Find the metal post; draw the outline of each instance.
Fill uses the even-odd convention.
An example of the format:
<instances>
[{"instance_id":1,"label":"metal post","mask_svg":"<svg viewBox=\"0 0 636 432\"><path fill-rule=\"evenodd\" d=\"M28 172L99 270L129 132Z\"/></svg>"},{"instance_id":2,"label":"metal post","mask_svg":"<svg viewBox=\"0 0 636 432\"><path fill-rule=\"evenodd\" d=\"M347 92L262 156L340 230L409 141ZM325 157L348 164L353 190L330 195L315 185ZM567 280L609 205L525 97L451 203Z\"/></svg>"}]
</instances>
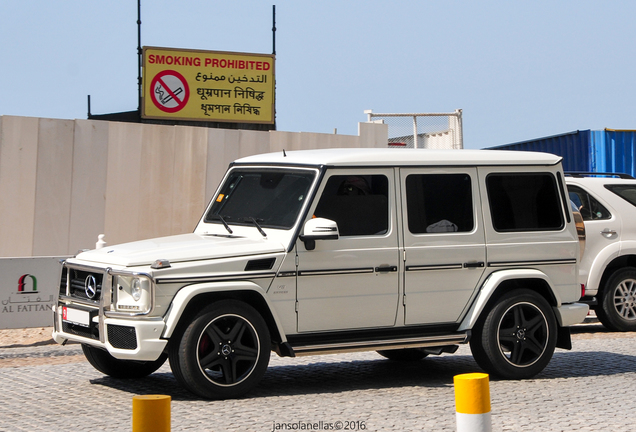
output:
<instances>
[{"instance_id":1,"label":"metal post","mask_svg":"<svg viewBox=\"0 0 636 432\"><path fill-rule=\"evenodd\" d=\"M414 148L418 149L418 143L417 124L417 117L415 116L413 116L414 142Z\"/></svg>"},{"instance_id":2,"label":"metal post","mask_svg":"<svg viewBox=\"0 0 636 432\"><path fill-rule=\"evenodd\" d=\"M462 109L456 109L457 119L457 125L459 141L459 149L463 149L464 148L463 143L463 134L462 113Z\"/></svg>"},{"instance_id":3,"label":"metal post","mask_svg":"<svg viewBox=\"0 0 636 432\"><path fill-rule=\"evenodd\" d=\"M143 52L141 46L141 0L137 0L138 17L137 21L138 29L138 42L137 46L138 60L138 111L141 116L142 92L142 56Z\"/></svg>"},{"instance_id":4,"label":"metal post","mask_svg":"<svg viewBox=\"0 0 636 432\"><path fill-rule=\"evenodd\" d=\"M276 55L276 7L277 6L273 5L273 25L272 29L273 39L273 49L272 54L275 55Z\"/></svg>"}]
</instances>

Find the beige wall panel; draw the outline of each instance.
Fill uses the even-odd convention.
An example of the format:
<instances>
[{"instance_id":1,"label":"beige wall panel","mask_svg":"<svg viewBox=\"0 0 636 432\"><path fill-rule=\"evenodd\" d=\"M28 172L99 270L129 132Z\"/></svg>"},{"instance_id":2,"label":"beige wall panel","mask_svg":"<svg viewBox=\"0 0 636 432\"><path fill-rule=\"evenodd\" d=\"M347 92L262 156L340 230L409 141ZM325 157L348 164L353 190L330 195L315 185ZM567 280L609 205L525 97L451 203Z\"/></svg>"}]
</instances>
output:
<instances>
[{"instance_id":1,"label":"beige wall panel","mask_svg":"<svg viewBox=\"0 0 636 432\"><path fill-rule=\"evenodd\" d=\"M171 234L177 234L193 232L206 204L206 171L208 146L207 141L208 136L206 128L176 127L174 167L174 186L172 202L172 221Z\"/></svg>"},{"instance_id":2,"label":"beige wall panel","mask_svg":"<svg viewBox=\"0 0 636 432\"><path fill-rule=\"evenodd\" d=\"M272 136L272 138L278 141L272 145L272 148L278 147L279 152L283 150L287 151L294 151L302 149L303 136L302 138L303 133L280 132Z\"/></svg>"},{"instance_id":3,"label":"beige wall panel","mask_svg":"<svg viewBox=\"0 0 636 432\"><path fill-rule=\"evenodd\" d=\"M38 123L38 118L2 116L0 130L0 256L9 257L32 256L37 163Z\"/></svg>"},{"instance_id":4,"label":"beige wall panel","mask_svg":"<svg viewBox=\"0 0 636 432\"><path fill-rule=\"evenodd\" d=\"M33 256L53 256L66 254L68 250L70 217L73 162L73 150L74 120L65 120L40 119L39 126L38 149L38 161L36 179L36 193L34 223Z\"/></svg>"},{"instance_id":5,"label":"beige wall panel","mask_svg":"<svg viewBox=\"0 0 636 432\"><path fill-rule=\"evenodd\" d=\"M208 129L208 142L207 163L206 180L205 203L204 208L208 204L227 170L229 163L239 158L239 151L240 133L238 130L216 129ZM200 212L203 212L203 207Z\"/></svg>"},{"instance_id":6,"label":"beige wall panel","mask_svg":"<svg viewBox=\"0 0 636 432\"><path fill-rule=\"evenodd\" d=\"M73 171L71 201L69 244L68 253L73 254L82 249L94 249L99 234L105 234L105 213L109 126L109 122L89 120L75 120L73 156Z\"/></svg>"},{"instance_id":7,"label":"beige wall panel","mask_svg":"<svg viewBox=\"0 0 636 432\"><path fill-rule=\"evenodd\" d=\"M108 134L108 152L104 233L106 242L111 245L138 239L138 228L141 174L142 142L142 130L144 126L140 124L110 122Z\"/></svg>"},{"instance_id":8,"label":"beige wall panel","mask_svg":"<svg viewBox=\"0 0 636 432\"><path fill-rule=\"evenodd\" d=\"M139 200L138 239L142 239L165 236L171 234L172 218L172 202L175 186L174 178L175 158L175 126L144 125L142 136L142 153L140 169L141 173L140 191Z\"/></svg>"},{"instance_id":9,"label":"beige wall panel","mask_svg":"<svg viewBox=\"0 0 636 432\"><path fill-rule=\"evenodd\" d=\"M245 157L270 152L269 132L241 130L239 132L240 139L239 146L239 157Z\"/></svg>"},{"instance_id":10,"label":"beige wall panel","mask_svg":"<svg viewBox=\"0 0 636 432\"><path fill-rule=\"evenodd\" d=\"M364 143L363 147L367 148L384 148L388 147L388 124L364 123L358 123L360 140Z\"/></svg>"},{"instance_id":11,"label":"beige wall panel","mask_svg":"<svg viewBox=\"0 0 636 432\"><path fill-rule=\"evenodd\" d=\"M248 131L78 120L72 121L3 116L0 120L0 256L24 256L75 253L77 249L94 247L98 234L105 233L108 245L152 237L192 231L204 208L212 197L230 162L242 157L260 153L334 147L387 147L387 125L359 124L359 136L330 134Z\"/></svg>"}]
</instances>

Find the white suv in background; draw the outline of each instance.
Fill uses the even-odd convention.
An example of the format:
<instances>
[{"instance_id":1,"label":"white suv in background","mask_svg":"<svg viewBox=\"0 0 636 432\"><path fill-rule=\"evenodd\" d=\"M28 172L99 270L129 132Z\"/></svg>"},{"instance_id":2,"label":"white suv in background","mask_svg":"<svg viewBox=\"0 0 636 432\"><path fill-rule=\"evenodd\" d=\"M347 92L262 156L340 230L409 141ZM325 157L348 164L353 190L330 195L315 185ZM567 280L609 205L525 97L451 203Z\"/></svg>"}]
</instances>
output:
<instances>
[{"instance_id":1,"label":"white suv in background","mask_svg":"<svg viewBox=\"0 0 636 432\"><path fill-rule=\"evenodd\" d=\"M566 178L570 198L578 208L584 220L587 235L585 250L580 267L580 282L585 285L585 299L595 311L601 323L612 331L636 331L636 178L623 174L585 173L569 173Z\"/></svg>"}]
</instances>

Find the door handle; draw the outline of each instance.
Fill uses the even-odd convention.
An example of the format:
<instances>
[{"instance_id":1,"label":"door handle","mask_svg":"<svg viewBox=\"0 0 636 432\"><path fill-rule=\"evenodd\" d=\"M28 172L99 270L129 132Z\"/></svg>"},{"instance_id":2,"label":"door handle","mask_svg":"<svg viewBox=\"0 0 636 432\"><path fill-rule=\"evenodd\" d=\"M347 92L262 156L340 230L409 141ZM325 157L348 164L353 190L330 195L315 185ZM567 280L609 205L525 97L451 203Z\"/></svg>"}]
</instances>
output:
<instances>
[{"instance_id":1,"label":"door handle","mask_svg":"<svg viewBox=\"0 0 636 432\"><path fill-rule=\"evenodd\" d=\"M375 271L376 273L385 272L393 272L397 271L397 266L384 266L380 267L375 267Z\"/></svg>"},{"instance_id":2,"label":"door handle","mask_svg":"<svg viewBox=\"0 0 636 432\"><path fill-rule=\"evenodd\" d=\"M600 233L605 236L611 236L616 234L618 233L614 230L607 228L600 232Z\"/></svg>"},{"instance_id":3,"label":"door handle","mask_svg":"<svg viewBox=\"0 0 636 432\"><path fill-rule=\"evenodd\" d=\"M485 263L483 262L473 262L469 263L464 263L463 266L465 268L481 268L485 266Z\"/></svg>"}]
</instances>

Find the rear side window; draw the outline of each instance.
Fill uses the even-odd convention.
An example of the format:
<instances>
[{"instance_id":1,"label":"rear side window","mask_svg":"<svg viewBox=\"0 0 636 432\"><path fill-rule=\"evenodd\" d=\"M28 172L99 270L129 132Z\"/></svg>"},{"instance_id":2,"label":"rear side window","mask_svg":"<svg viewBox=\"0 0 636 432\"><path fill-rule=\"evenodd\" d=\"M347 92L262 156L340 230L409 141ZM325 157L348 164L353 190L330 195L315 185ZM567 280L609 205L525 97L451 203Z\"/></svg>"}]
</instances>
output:
<instances>
[{"instance_id":1,"label":"rear side window","mask_svg":"<svg viewBox=\"0 0 636 432\"><path fill-rule=\"evenodd\" d=\"M406 181L408 224L409 231L414 234L449 232L469 232L473 230L474 226L473 206L471 180L468 174L416 174L407 176Z\"/></svg>"},{"instance_id":2,"label":"rear side window","mask_svg":"<svg viewBox=\"0 0 636 432\"><path fill-rule=\"evenodd\" d=\"M560 230L565 225L555 177L549 173L503 173L501 174L490 174L487 178L487 190L494 229L500 232L529 231L541 231Z\"/></svg>"},{"instance_id":3,"label":"rear side window","mask_svg":"<svg viewBox=\"0 0 636 432\"><path fill-rule=\"evenodd\" d=\"M606 188L619 196L627 201L632 205L636 206L636 186L632 185L605 185Z\"/></svg>"}]
</instances>

